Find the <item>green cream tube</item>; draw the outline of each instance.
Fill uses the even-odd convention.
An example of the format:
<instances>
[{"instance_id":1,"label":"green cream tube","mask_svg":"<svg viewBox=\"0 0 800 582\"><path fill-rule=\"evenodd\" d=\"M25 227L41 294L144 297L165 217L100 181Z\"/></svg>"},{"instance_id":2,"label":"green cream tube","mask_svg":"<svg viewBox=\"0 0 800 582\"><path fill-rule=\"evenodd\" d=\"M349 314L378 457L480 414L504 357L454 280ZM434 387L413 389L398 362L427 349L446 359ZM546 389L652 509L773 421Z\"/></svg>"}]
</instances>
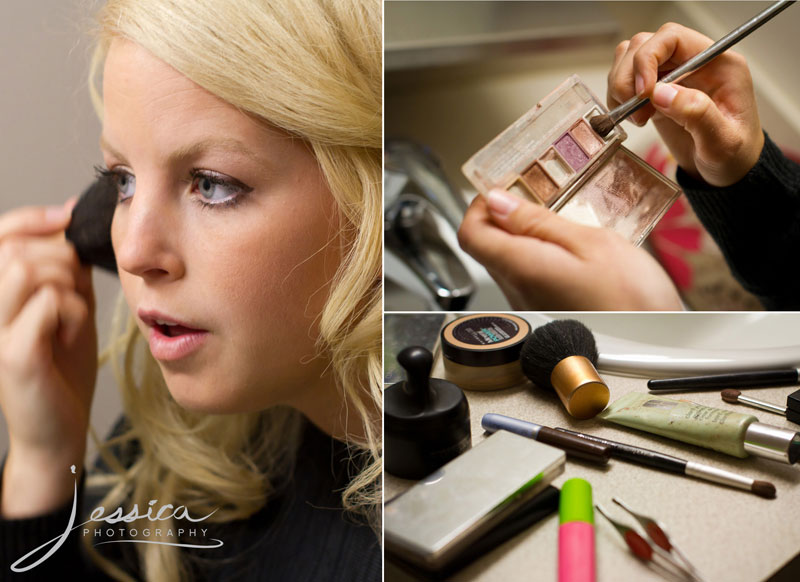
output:
<instances>
[{"instance_id":1,"label":"green cream tube","mask_svg":"<svg viewBox=\"0 0 800 582\"><path fill-rule=\"evenodd\" d=\"M800 436L797 432L758 422L756 416L701 405L686 401L638 393L629 393L609 405L598 417L614 423L711 449L742 458L751 454L790 464L795 463L800 455Z\"/></svg>"}]
</instances>

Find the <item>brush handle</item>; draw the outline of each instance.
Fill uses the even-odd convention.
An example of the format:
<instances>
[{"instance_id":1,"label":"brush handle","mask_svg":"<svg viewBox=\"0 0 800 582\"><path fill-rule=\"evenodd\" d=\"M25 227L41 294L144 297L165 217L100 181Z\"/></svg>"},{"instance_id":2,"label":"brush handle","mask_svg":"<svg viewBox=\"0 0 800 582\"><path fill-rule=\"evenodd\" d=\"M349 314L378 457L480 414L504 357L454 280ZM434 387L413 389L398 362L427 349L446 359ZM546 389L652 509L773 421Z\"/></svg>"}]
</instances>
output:
<instances>
[{"instance_id":1,"label":"brush handle","mask_svg":"<svg viewBox=\"0 0 800 582\"><path fill-rule=\"evenodd\" d=\"M591 442L555 429L494 413L488 413L483 416L481 423L483 428L488 432L494 432L498 430L504 430L554 446L563 450L572 457L581 459L598 464L607 464L611 455L610 448L600 443Z\"/></svg>"},{"instance_id":2,"label":"brush handle","mask_svg":"<svg viewBox=\"0 0 800 582\"><path fill-rule=\"evenodd\" d=\"M763 401L751 398L742 395L738 395L737 401L742 404L773 413L785 416L788 408Z\"/></svg>"},{"instance_id":3,"label":"brush handle","mask_svg":"<svg viewBox=\"0 0 800 582\"><path fill-rule=\"evenodd\" d=\"M659 379L650 379L647 384L649 391L667 391L714 390L728 388L755 387L782 386L800 383L800 369L779 369L774 370L751 371L679 378Z\"/></svg>"},{"instance_id":4,"label":"brush handle","mask_svg":"<svg viewBox=\"0 0 800 582\"><path fill-rule=\"evenodd\" d=\"M663 83L674 83L705 65L727 49L734 45L794 3L795 0L779 0L737 28L660 79ZM635 96L609 112L609 118L616 124L648 103L649 99Z\"/></svg>"},{"instance_id":5,"label":"brush handle","mask_svg":"<svg viewBox=\"0 0 800 582\"><path fill-rule=\"evenodd\" d=\"M684 475L687 464L687 461L679 458L657 452L652 450L605 439L591 435L581 433L558 427L553 430L563 432L588 441L610 447L612 457L627 461L632 463L651 467L665 471Z\"/></svg>"}]
</instances>

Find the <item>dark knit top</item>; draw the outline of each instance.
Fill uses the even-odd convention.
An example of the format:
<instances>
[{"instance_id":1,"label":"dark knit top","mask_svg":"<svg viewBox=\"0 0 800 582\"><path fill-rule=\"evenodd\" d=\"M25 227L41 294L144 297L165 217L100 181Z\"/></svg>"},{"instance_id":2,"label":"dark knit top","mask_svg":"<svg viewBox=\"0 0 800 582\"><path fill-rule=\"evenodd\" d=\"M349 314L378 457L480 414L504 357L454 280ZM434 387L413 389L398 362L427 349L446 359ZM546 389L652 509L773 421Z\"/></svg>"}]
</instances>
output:
<instances>
[{"instance_id":1,"label":"dark knit top","mask_svg":"<svg viewBox=\"0 0 800 582\"><path fill-rule=\"evenodd\" d=\"M698 217L719 246L735 278L761 301L765 308L772 310L800 310L800 191L800 165L788 159L765 133L765 145L755 166L738 183L722 188L716 188L691 177L679 168L676 176Z\"/></svg>"},{"instance_id":2,"label":"dark knit top","mask_svg":"<svg viewBox=\"0 0 800 582\"><path fill-rule=\"evenodd\" d=\"M223 524L177 521L182 528L207 529L206 536L196 532L190 541L184 536L179 541L212 545L212 539L222 540L223 546L212 549L181 549L195 580L211 581L340 582L379 582L381 578L381 548L375 533L341 509L341 492L349 480L353 469L346 446L307 423L292 477L262 510L247 519ZM75 529L56 552L41 564L21 575L10 570L11 564L38 546L63 533L69 521L72 502L50 513L32 519L0 520L0 580L104 580L108 579L90 560L82 548L82 528ZM133 543L112 543L96 546L99 551L137 578L141 580ZM76 525L86 521L100 499L88 500L81 480ZM86 524L104 530L125 528L124 522L112 525L104 523ZM144 519L136 522L137 526L155 528L161 525ZM116 533L116 538L105 536L97 540L123 539ZM156 507L170 502L160 499ZM144 515L148 509L140 507L139 513ZM42 556L40 551L28 564ZM106 508L107 515L115 508Z\"/></svg>"}]
</instances>

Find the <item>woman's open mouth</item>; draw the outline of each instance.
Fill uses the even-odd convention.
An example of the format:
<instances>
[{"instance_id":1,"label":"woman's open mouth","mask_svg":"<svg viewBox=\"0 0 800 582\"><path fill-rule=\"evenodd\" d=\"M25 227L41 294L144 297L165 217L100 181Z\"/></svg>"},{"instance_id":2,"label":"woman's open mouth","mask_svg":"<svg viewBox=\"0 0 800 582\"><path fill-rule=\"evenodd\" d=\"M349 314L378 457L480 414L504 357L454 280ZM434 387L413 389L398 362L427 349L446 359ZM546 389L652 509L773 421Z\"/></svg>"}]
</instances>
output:
<instances>
[{"instance_id":1,"label":"woman's open mouth","mask_svg":"<svg viewBox=\"0 0 800 582\"><path fill-rule=\"evenodd\" d=\"M192 327L184 323L173 320L157 312L140 310L138 314L141 319L150 329L148 340L151 353L156 360L163 361L174 361L185 357L197 351L202 345L209 332L205 330Z\"/></svg>"}]
</instances>

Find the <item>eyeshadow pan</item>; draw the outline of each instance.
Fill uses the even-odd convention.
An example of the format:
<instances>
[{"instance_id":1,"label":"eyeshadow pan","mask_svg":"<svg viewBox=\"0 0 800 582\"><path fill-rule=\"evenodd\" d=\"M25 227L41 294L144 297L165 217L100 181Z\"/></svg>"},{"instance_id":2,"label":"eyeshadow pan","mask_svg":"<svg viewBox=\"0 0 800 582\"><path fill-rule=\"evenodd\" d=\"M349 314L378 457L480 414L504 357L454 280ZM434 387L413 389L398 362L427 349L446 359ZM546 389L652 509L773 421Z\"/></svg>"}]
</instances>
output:
<instances>
[{"instance_id":1,"label":"eyeshadow pan","mask_svg":"<svg viewBox=\"0 0 800 582\"><path fill-rule=\"evenodd\" d=\"M508 192L522 199L539 203L540 201L522 179L518 179L507 188Z\"/></svg>"},{"instance_id":2,"label":"eyeshadow pan","mask_svg":"<svg viewBox=\"0 0 800 582\"><path fill-rule=\"evenodd\" d=\"M570 176L574 173L570 167L564 163L564 162L554 149L549 148L539 161L543 166L548 175L554 180L559 187L564 185L568 180Z\"/></svg>"},{"instance_id":3,"label":"eyeshadow pan","mask_svg":"<svg viewBox=\"0 0 800 582\"><path fill-rule=\"evenodd\" d=\"M603 143L593 131L589 125L585 121L581 120L573 128L570 133L575 140L587 154L591 157L603 147Z\"/></svg>"},{"instance_id":4,"label":"eyeshadow pan","mask_svg":"<svg viewBox=\"0 0 800 582\"><path fill-rule=\"evenodd\" d=\"M543 203L547 205L552 199L558 191L558 187L546 174L538 163L534 163L521 176L522 181L541 199Z\"/></svg>"},{"instance_id":5,"label":"eyeshadow pan","mask_svg":"<svg viewBox=\"0 0 800 582\"><path fill-rule=\"evenodd\" d=\"M563 157L572 168L577 171L584 167L588 162L588 157L568 132L557 140L554 145L555 148Z\"/></svg>"}]
</instances>

